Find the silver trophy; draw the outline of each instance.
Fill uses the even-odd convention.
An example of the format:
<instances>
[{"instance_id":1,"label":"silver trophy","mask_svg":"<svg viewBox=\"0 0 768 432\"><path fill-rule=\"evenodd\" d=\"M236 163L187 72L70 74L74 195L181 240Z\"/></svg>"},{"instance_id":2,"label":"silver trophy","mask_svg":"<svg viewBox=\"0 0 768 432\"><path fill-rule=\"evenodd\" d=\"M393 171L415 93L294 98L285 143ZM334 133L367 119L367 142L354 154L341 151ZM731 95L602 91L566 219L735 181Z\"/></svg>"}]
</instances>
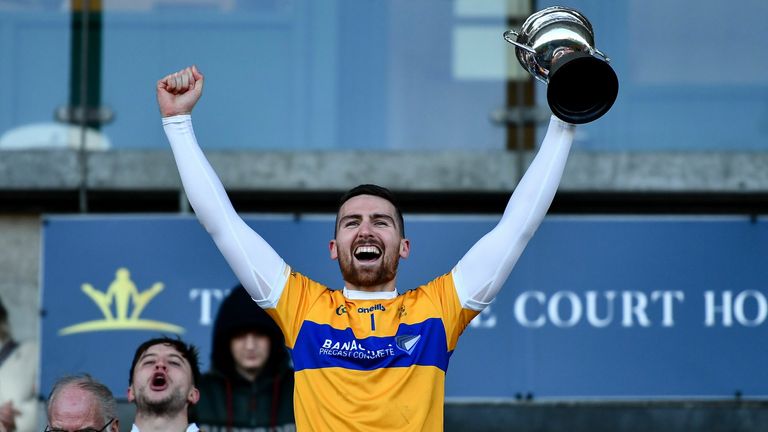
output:
<instances>
[{"instance_id":1,"label":"silver trophy","mask_svg":"<svg viewBox=\"0 0 768 432\"><path fill-rule=\"evenodd\" d=\"M595 48L594 35L591 23L579 11L555 5L535 13L526 19L519 32L511 30L504 33L505 40L516 47L516 55L521 65L525 68L537 79L547 84L547 100L551 110L557 117L569 123L580 124L591 122L605 114L615 102L618 92L618 78L609 64L610 58Z\"/></svg>"}]
</instances>

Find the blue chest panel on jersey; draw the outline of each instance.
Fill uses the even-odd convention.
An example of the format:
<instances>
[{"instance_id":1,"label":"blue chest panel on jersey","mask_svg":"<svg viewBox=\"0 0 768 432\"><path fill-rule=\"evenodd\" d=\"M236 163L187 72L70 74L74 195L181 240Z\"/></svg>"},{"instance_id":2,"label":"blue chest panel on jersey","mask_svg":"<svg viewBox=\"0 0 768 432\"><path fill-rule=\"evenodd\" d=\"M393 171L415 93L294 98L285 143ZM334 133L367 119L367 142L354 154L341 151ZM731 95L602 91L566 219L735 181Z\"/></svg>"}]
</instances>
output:
<instances>
[{"instance_id":1,"label":"blue chest panel on jersey","mask_svg":"<svg viewBox=\"0 0 768 432\"><path fill-rule=\"evenodd\" d=\"M381 368L406 367L416 365L437 367L446 372L451 353L447 349L446 335L442 320L435 318L430 318L421 323L410 325L400 324L394 336L379 337L373 336L362 339L356 338L351 328L340 330L325 324L320 324L309 321L304 322L291 352L296 371L332 367L337 367L355 370L372 370Z\"/></svg>"}]
</instances>

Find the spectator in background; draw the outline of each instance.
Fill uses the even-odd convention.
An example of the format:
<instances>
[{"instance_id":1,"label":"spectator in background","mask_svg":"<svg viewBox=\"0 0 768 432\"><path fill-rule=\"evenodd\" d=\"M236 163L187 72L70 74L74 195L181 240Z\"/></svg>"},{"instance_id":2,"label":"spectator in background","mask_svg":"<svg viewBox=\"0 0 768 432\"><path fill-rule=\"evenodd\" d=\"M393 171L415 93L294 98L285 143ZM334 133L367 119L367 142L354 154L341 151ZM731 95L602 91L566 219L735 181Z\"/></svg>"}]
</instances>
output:
<instances>
[{"instance_id":1,"label":"spectator in background","mask_svg":"<svg viewBox=\"0 0 768 432\"><path fill-rule=\"evenodd\" d=\"M47 417L48 421L47 432L63 432L67 431L90 432L99 432L103 431L114 432L119 432L119 420L117 412L117 403L109 389L103 384L86 374L63 377L54 384L48 399Z\"/></svg>"},{"instance_id":2,"label":"spectator in background","mask_svg":"<svg viewBox=\"0 0 768 432\"><path fill-rule=\"evenodd\" d=\"M281 331L270 317L249 296L241 284L230 292L219 308L214 326L212 341L211 370L202 377L200 384L200 400L192 409L191 417L200 427L208 432L243 431L248 430L295 431L293 408L293 390L294 378Z\"/></svg>"},{"instance_id":3,"label":"spectator in background","mask_svg":"<svg viewBox=\"0 0 768 432\"><path fill-rule=\"evenodd\" d=\"M140 345L135 353L129 374L128 400L136 404L136 415L131 432L198 432L199 428L195 424L188 421L188 408L198 402L199 396L197 385L200 381L200 375L197 349L193 345L185 343L179 339L162 337L148 340Z\"/></svg>"},{"instance_id":4,"label":"spectator in background","mask_svg":"<svg viewBox=\"0 0 768 432\"><path fill-rule=\"evenodd\" d=\"M0 298L0 432L31 432L36 430L37 412L37 398L36 379L38 367L38 348L34 343L28 342L20 343L13 339L6 309Z\"/></svg>"}]
</instances>

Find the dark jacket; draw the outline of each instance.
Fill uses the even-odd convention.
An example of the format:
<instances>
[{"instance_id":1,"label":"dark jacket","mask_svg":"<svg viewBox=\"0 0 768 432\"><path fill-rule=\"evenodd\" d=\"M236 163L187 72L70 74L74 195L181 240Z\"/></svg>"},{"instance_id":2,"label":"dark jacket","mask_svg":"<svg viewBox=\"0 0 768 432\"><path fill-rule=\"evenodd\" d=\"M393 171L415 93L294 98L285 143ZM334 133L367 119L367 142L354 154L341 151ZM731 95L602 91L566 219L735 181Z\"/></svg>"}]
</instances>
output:
<instances>
[{"instance_id":1,"label":"dark jacket","mask_svg":"<svg viewBox=\"0 0 768 432\"><path fill-rule=\"evenodd\" d=\"M295 430L293 410L293 392L294 378L282 333L274 322L250 297L242 286L236 286L222 303L217 314L214 326L211 356L211 370L204 374L199 385L200 399L190 412L191 419L205 432L233 431L242 432L291 431ZM271 340L271 352L267 363L255 382L248 381L237 372L230 348L230 342L233 337L246 330L256 330L269 336Z\"/></svg>"}]
</instances>

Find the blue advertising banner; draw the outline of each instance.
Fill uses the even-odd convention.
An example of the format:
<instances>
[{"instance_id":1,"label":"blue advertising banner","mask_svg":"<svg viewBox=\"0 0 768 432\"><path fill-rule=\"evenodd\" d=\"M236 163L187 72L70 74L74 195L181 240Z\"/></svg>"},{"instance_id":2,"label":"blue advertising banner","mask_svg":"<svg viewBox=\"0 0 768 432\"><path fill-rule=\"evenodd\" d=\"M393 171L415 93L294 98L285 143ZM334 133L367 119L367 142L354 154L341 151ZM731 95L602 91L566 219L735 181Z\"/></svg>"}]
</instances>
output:
<instances>
[{"instance_id":1,"label":"blue advertising banner","mask_svg":"<svg viewBox=\"0 0 768 432\"><path fill-rule=\"evenodd\" d=\"M735 217L549 217L537 232L495 302L471 323L449 363L445 395L456 398L510 398L531 393L536 399L597 398L723 398L739 393L745 397L768 397L768 349L764 346L768 330L768 226L765 220ZM117 397L125 397L133 351L144 340L160 335L177 335L200 348L203 371L208 368L212 325L220 300L238 282L203 227L191 216L49 216L44 221L42 282L43 302L41 393L46 394L58 376L85 371L108 384ZM496 223L498 217L416 216L407 218L407 233L412 245L411 257L401 263L397 288L406 291L450 270L466 251ZM336 262L329 258L328 243L333 234L333 215L246 217L248 224L260 233L293 268L334 289L344 286Z\"/></svg>"}]
</instances>

